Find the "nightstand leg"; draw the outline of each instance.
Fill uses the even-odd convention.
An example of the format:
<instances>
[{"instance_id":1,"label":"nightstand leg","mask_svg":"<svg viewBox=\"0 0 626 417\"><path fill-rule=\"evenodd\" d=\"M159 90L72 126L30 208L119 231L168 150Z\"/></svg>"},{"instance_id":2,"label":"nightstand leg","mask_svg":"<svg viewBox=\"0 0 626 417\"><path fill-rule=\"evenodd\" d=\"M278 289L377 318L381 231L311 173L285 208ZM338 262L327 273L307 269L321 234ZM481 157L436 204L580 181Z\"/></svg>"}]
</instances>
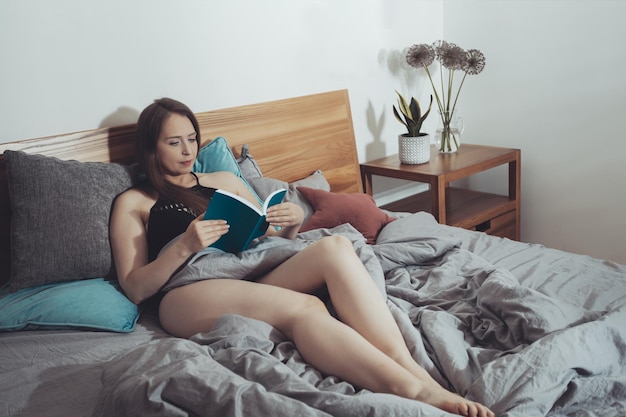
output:
<instances>
[{"instance_id":1,"label":"nightstand leg","mask_svg":"<svg viewBox=\"0 0 626 417\"><path fill-rule=\"evenodd\" d=\"M521 192L521 151L517 150L516 153L516 159L510 162L509 163L509 200L514 201L516 205L515 236L515 240L519 241L521 237L521 221L520 223L521 202L520 198Z\"/></svg>"},{"instance_id":2,"label":"nightstand leg","mask_svg":"<svg viewBox=\"0 0 626 417\"><path fill-rule=\"evenodd\" d=\"M362 175L363 191L371 196L373 196L373 194L372 175L368 173L362 173Z\"/></svg>"},{"instance_id":3,"label":"nightstand leg","mask_svg":"<svg viewBox=\"0 0 626 417\"><path fill-rule=\"evenodd\" d=\"M430 184L431 190L430 189L431 199L431 211L439 223L446 224L447 219L446 214L446 204L445 181L443 177L436 177L431 180Z\"/></svg>"}]
</instances>

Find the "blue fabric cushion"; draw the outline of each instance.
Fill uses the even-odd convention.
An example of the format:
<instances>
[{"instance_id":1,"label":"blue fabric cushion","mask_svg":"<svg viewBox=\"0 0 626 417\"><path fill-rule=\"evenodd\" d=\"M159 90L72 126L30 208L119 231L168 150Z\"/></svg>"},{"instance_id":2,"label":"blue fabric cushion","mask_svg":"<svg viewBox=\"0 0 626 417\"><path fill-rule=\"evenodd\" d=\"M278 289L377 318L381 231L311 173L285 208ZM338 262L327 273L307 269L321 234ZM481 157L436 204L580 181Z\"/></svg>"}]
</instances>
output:
<instances>
[{"instance_id":1,"label":"blue fabric cushion","mask_svg":"<svg viewBox=\"0 0 626 417\"><path fill-rule=\"evenodd\" d=\"M224 137L218 137L202 147L199 152L193 167L194 172L209 173L219 171L227 171L232 173L239 177L246 186L262 205L263 202L242 174L240 167L235 158Z\"/></svg>"},{"instance_id":2,"label":"blue fabric cushion","mask_svg":"<svg viewBox=\"0 0 626 417\"><path fill-rule=\"evenodd\" d=\"M6 287L0 293L0 330L64 329L91 329L126 333L134 330L136 322L139 316L139 309L121 292L117 283L100 278L42 285L23 289L11 293Z\"/></svg>"}]
</instances>

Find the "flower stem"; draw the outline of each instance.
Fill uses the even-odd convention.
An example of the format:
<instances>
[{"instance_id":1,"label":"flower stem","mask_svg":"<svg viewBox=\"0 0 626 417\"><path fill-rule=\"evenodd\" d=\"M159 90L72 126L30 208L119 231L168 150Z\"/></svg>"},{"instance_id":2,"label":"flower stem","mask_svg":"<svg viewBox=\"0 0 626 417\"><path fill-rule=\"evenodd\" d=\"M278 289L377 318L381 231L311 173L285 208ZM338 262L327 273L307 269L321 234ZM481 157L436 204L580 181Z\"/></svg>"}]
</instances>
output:
<instances>
[{"instance_id":1,"label":"flower stem","mask_svg":"<svg viewBox=\"0 0 626 417\"><path fill-rule=\"evenodd\" d=\"M449 69L448 74L448 93L447 95L448 97L446 105L446 112L450 112L450 104L452 95L453 85L454 73L454 69Z\"/></svg>"},{"instance_id":2,"label":"flower stem","mask_svg":"<svg viewBox=\"0 0 626 417\"><path fill-rule=\"evenodd\" d=\"M435 88L433 80L430 72L427 66L424 65L423 67L425 70L427 74L431 84L437 103L440 113L443 114L443 105L436 88Z\"/></svg>"},{"instance_id":3,"label":"flower stem","mask_svg":"<svg viewBox=\"0 0 626 417\"><path fill-rule=\"evenodd\" d=\"M440 70L440 75L441 89L444 106L443 110L445 111L446 110L445 107L447 104L449 100L446 99L446 91L444 88L444 78L443 65L439 64Z\"/></svg>"},{"instance_id":4,"label":"flower stem","mask_svg":"<svg viewBox=\"0 0 626 417\"><path fill-rule=\"evenodd\" d=\"M452 109L452 112L454 112L459 95L465 79L467 75L467 72L465 72L463 77L458 88L457 92Z\"/></svg>"}]
</instances>

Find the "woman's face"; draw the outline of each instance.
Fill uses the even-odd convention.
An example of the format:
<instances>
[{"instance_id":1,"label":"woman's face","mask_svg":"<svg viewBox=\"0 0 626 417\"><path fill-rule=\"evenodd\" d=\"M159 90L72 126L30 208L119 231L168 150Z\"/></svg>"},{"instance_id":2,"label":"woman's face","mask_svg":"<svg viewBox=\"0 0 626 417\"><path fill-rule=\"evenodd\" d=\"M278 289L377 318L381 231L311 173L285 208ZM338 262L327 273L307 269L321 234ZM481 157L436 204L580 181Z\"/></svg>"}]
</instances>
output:
<instances>
[{"instance_id":1,"label":"woman's face","mask_svg":"<svg viewBox=\"0 0 626 417\"><path fill-rule=\"evenodd\" d=\"M190 120L185 116L173 113L168 116L162 125L160 134L157 142L156 151L164 173L167 176L178 176L190 173L196 158L198 150L197 139L197 134Z\"/></svg>"}]
</instances>

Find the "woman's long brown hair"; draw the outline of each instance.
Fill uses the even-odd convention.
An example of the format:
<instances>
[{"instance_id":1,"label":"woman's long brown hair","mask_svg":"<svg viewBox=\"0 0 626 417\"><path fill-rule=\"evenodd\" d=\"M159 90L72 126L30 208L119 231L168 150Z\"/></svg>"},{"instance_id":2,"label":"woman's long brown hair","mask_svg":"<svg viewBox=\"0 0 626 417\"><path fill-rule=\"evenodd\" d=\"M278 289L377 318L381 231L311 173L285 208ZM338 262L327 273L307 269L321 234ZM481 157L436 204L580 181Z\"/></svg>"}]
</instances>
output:
<instances>
[{"instance_id":1,"label":"woman's long brown hair","mask_svg":"<svg viewBox=\"0 0 626 417\"><path fill-rule=\"evenodd\" d=\"M197 145L199 150L201 141L199 125L195 116L188 106L176 100L169 98L162 98L156 100L141 112L137 125L137 152L140 165L145 173L148 184L160 196L174 202L179 202L191 209L198 215L206 209L208 201L200 195L192 190L177 186L165 180L162 166L156 151L156 145L164 122L173 113L187 117L192 124L197 135Z\"/></svg>"}]
</instances>

